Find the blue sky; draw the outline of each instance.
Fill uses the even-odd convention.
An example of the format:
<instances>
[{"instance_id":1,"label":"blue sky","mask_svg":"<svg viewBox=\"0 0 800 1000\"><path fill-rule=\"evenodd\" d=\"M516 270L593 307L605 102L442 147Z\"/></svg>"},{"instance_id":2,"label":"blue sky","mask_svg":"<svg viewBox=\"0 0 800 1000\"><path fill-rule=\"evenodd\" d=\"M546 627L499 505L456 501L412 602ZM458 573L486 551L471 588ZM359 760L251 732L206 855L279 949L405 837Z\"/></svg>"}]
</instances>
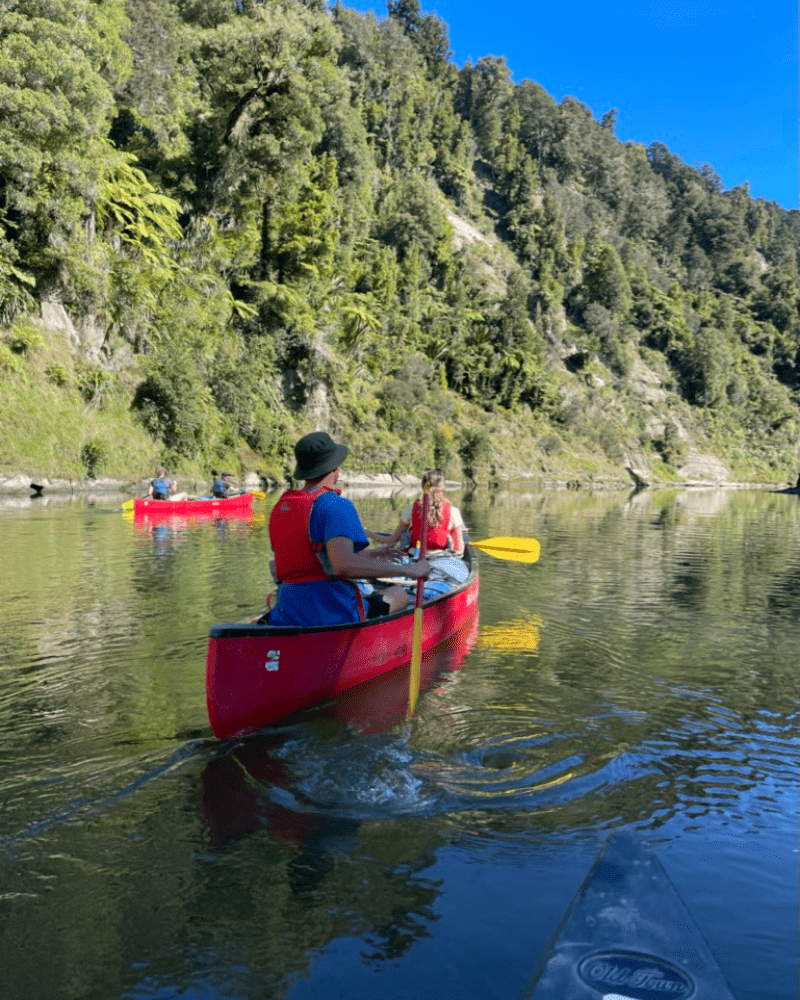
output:
<instances>
[{"instance_id":1,"label":"blue sky","mask_svg":"<svg viewBox=\"0 0 800 1000\"><path fill-rule=\"evenodd\" d=\"M727 189L749 181L751 196L773 201L787 209L798 209L798 0L613 0L609 2L516 0L421 0L421 11L438 15L447 25L453 58L458 67L487 55L504 56L515 81L535 80L558 102L571 95L589 107L597 119L613 107L617 108L616 134L622 141L661 142L689 165L711 164ZM342 0L345 7L386 17L386 0Z\"/></svg>"}]
</instances>

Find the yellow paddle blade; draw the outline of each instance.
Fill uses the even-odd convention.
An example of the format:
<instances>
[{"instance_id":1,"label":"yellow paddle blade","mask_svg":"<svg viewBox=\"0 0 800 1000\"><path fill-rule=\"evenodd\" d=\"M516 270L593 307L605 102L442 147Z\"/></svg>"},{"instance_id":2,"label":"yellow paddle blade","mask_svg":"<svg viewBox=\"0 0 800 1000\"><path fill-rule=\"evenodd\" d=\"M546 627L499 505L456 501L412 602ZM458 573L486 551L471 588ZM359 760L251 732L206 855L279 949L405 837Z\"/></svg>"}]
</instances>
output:
<instances>
[{"instance_id":1,"label":"yellow paddle blade","mask_svg":"<svg viewBox=\"0 0 800 1000\"><path fill-rule=\"evenodd\" d=\"M265 499L266 495L265 491L255 490L249 490L250 494L256 499Z\"/></svg>"},{"instance_id":2,"label":"yellow paddle blade","mask_svg":"<svg viewBox=\"0 0 800 1000\"><path fill-rule=\"evenodd\" d=\"M412 656L409 679L409 698L407 716L409 720L413 717L419 692L421 673L422 618L422 607L416 607L414 613L412 647Z\"/></svg>"},{"instance_id":3,"label":"yellow paddle blade","mask_svg":"<svg viewBox=\"0 0 800 1000\"><path fill-rule=\"evenodd\" d=\"M132 499L124 503L123 502L121 509L124 511L134 510L135 501Z\"/></svg>"},{"instance_id":4,"label":"yellow paddle blade","mask_svg":"<svg viewBox=\"0 0 800 1000\"><path fill-rule=\"evenodd\" d=\"M514 561L530 563L537 561L540 554L540 544L537 539L508 536L498 536L478 542L469 541L473 547L499 558Z\"/></svg>"}]
</instances>

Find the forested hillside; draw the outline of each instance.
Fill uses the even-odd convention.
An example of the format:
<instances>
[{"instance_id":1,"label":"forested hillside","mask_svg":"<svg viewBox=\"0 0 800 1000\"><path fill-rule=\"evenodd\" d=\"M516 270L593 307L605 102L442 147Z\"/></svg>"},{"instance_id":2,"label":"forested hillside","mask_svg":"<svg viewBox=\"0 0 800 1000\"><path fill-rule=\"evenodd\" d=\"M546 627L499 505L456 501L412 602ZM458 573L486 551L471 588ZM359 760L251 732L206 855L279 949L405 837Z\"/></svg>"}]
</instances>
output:
<instances>
[{"instance_id":1,"label":"forested hillside","mask_svg":"<svg viewBox=\"0 0 800 1000\"><path fill-rule=\"evenodd\" d=\"M451 59L446 25L413 0L391 0L381 20L317 0L13 0L0 4L0 394L4 414L0 466L54 474L138 474L160 459L175 469L202 470L223 464L283 477L296 435L320 426L351 444L353 467L404 473L437 462L455 476L612 477L630 466L650 480L686 476L692 454L715 454L734 478L783 482L797 479L800 346L800 214L722 186L711 165L687 166L663 145L642 146L615 138L613 108L598 121L575 99L555 103L535 81L514 82L503 58L488 57L458 69Z\"/></svg>"}]
</instances>

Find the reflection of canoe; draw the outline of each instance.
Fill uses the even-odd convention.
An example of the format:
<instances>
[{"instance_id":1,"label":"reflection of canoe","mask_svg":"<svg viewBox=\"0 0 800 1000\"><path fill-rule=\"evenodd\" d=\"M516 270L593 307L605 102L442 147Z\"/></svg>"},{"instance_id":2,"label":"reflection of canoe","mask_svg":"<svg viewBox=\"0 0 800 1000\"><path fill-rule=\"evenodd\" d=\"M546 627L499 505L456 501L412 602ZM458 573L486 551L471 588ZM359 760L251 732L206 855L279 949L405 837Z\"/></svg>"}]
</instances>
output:
<instances>
[{"instance_id":1,"label":"reflection of canoe","mask_svg":"<svg viewBox=\"0 0 800 1000\"><path fill-rule=\"evenodd\" d=\"M217 515L242 510L250 507L253 501L253 494L247 492L225 498L218 498L206 497L182 500L155 500L147 498L134 498L134 511L137 516L144 514L151 516L198 514L212 514Z\"/></svg>"},{"instance_id":2,"label":"reflection of canoe","mask_svg":"<svg viewBox=\"0 0 800 1000\"><path fill-rule=\"evenodd\" d=\"M208 647L206 686L208 710L213 733L223 739L262 727L411 662L414 603L398 613L361 622L324 628L273 627L250 623L216 625L211 628ZM470 549L464 554L471 571L466 581L424 603L422 645L423 655L459 631L477 612L479 582L476 559Z\"/></svg>"},{"instance_id":3,"label":"reflection of canoe","mask_svg":"<svg viewBox=\"0 0 800 1000\"><path fill-rule=\"evenodd\" d=\"M217 513L209 510L174 515L167 512L152 513L147 512L135 513L131 511L123 511L123 518L134 526L135 533L142 538L157 534L170 532L177 535L185 534L191 528L206 525L222 525L226 526L262 524L264 519L263 513L255 513L251 507L246 507Z\"/></svg>"},{"instance_id":4,"label":"reflection of canoe","mask_svg":"<svg viewBox=\"0 0 800 1000\"><path fill-rule=\"evenodd\" d=\"M657 858L629 834L616 838L594 865L556 931L525 995L530 1000L689 1000L733 1000L733 996L708 947Z\"/></svg>"}]
</instances>

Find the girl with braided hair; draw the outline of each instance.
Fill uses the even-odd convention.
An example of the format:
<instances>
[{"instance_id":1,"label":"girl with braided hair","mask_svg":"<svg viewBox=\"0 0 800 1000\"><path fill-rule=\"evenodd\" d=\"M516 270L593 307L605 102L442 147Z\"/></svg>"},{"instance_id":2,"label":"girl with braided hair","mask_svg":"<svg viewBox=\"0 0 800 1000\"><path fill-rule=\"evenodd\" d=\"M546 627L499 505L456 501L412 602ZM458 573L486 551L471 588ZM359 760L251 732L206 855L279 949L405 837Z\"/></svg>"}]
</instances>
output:
<instances>
[{"instance_id":1,"label":"girl with braided hair","mask_svg":"<svg viewBox=\"0 0 800 1000\"><path fill-rule=\"evenodd\" d=\"M464 525L460 511L444 495L444 476L441 469L429 469L423 474L421 482L423 490L427 489L429 494L426 550L429 555L435 556L437 552L462 556L464 551ZM406 532L410 532L410 548L414 549L422 534L422 500L418 499L406 507L402 513L398 524L391 536L387 539L378 534L368 532L369 537L382 540L387 544L396 544Z\"/></svg>"}]
</instances>

